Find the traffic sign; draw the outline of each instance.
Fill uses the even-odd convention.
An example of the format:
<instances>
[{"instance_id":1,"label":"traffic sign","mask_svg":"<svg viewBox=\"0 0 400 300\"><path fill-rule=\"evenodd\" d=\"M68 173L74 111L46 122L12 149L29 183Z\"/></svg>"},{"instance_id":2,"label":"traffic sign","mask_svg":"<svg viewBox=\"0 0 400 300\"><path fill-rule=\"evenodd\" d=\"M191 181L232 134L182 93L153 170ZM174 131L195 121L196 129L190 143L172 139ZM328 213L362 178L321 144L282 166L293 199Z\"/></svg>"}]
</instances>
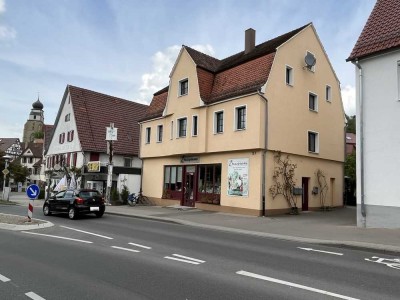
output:
<instances>
[{"instance_id":1,"label":"traffic sign","mask_svg":"<svg viewBox=\"0 0 400 300\"><path fill-rule=\"evenodd\" d=\"M2 172L5 176L9 174L9 170L7 168L2 171Z\"/></svg>"},{"instance_id":2,"label":"traffic sign","mask_svg":"<svg viewBox=\"0 0 400 300\"><path fill-rule=\"evenodd\" d=\"M40 190L39 186L35 184L30 184L32 185L29 185L26 191L27 196L31 199L36 199L38 196L40 192Z\"/></svg>"}]
</instances>

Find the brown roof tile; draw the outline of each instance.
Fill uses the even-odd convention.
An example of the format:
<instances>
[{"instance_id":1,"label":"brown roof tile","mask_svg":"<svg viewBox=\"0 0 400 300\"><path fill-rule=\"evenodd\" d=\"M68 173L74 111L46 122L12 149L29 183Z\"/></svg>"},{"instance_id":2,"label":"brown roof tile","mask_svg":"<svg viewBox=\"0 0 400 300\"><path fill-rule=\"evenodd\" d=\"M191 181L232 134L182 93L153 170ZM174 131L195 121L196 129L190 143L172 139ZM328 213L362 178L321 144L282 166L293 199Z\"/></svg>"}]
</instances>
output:
<instances>
[{"instance_id":1,"label":"brown roof tile","mask_svg":"<svg viewBox=\"0 0 400 300\"><path fill-rule=\"evenodd\" d=\"M75 117L79 140L83 151L102 152L107 152L106 137L106 127L109 127L112 122L118 130L118 141L113 143L114 154L129 155L138 155L139 143L139 128L138 121L144 117L146 110L148 106L123 99L103 94L74 86L68 85L68 89L71 96L71 100Z\"/></svg>"},{"instance_id":2,"label":"brown roof tile","mask_svg":"<svg viewBox=\"0 0 400 300\"><path fill-rule=\"evenodd\" d=\"M400 47L400 1L396 0L377 0L376 4L369 17L347 61L350 61L368 56L391 49Z\"/></svg>"},{"instance_id":3,"label":"brown roof tile","mask_svg":"<svg viewBox=\"0 0 400 300\"><path fill-rule=\"evenodd\" d=\"M21 155L23 155L28 151L26 150L30 149L32 153L32 156L36 158L40 158L43 157L43 143L39 143L29 142L28 144L23 151Z\"/></svg>"},{"instance_id":4,"label":"brown roof tile","mask_svg":"<svg viewBox=\"0 0 400 300\"><path fill-rule=\"evenodd\" d=\"M192 58L197 66L197 71L200 94L203 101L208 104L229 98L244 95L259 90L267 81L271 68L276 50L280 46L312 23L310 23L301 27L258 45L250 52L246 54L243 51L222 60L217 59L191 48L187 46L183 46ZM168 87L155 94L149 108L144 120L160 117L165 107L168 94Z\"/></svg>"}]
</instances>

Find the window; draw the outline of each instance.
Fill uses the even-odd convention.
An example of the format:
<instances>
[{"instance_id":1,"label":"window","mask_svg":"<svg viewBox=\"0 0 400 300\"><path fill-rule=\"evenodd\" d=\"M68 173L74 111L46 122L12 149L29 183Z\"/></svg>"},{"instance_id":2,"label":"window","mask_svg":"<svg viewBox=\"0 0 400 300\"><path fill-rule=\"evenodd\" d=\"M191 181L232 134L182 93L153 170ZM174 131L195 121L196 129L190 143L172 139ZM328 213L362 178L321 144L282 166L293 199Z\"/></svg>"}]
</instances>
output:
<instances>
[{"instance_id":1,"label":"window","mask_svg":"<svg viewBox=\"0 0 400 300\"><path fill-rule=\"evenodd\" d=\"M62 144L64 143L65 139L65 133L61 133L59 136L59 143Z\"/></svg>"},{"instance_id":2,"label":"window","mask_svg":"<svg viewBox=\"0 0 400 300\"><path fill-rule=\"evenodd\" d=\"M309 93L309 110L314 111L318 111L317 95L313 94L314 93Z\"/></svg>"},{"instance_id":3,"label":"window","mask_svg":"<svg viewBox=\"0 0 400 300\"><path fill-rule=\"evenodd\" d=\"M22 157L21 159L21 163L25 163L26 160L25 157Z\"/></svg>"},{"instance_id":4,"label":"window","mask_svg":"<svg viewBox=\"0 0 400 300\"><path fill-rule=\"evenodd\" d=\"M70 120L70 113L69 113L65 115L65 122L71 121Z\"/></svg>"},{"instance_id":5,"label":"window","mask_svg":"<svg viewBox=\"0 0 400 300\"><path fill-rule=\"evenodd\" d=\"M184 80L179 81L179 96L183 96L188 94L188 79L184 79Z\"/></svg>"},{"instance_id":6,"label":"window","mask_svg":"<svg viewBox=\"0 0 400 300\"><path fill-rule=\"evenodd\" d=\"M187 125L187 118L180 118L182 119L178 119L178 136L179 138L184 137L186 137Z\"/></svg>"},{"instance_id":7,"label":"window","mask_svg":"<svg viewBox=\"0 0 400 300\"><path fill-rule=\"evenodd\" d=\"M174 191L181 192L182 190L182 170L183 170L182 166L166 166L164 169L164 191Z\"/></svg>"},{"instance_id":8,"label":"window","mask_svg":"<svg viewBox=\"0 0 400 300\"><path fill-rule=\"evenodd\" d=\"M215 126L214 132L217 133L223 133L223 111L218 111L220 112L215 112L215 118L214 122Z\"/></svg>"},{"instance_id":9,"label":"window","mask_svg":"<svg viewBox=\"0 0 400 300\"><path fill-rule=\"evenodd\" d=\"M146 140L146 144L149 144L150 143L151 133L151 129L152 128L148 127L146 129L146 138L145 136Z\"/></svg>"},{"instance_id":10,"label":"window","mask_svg":"<svg viewBox=\"0 0 400 300\"><path fill-rule=\"evenodd\" d=\"M328 85L326 85L326 92L325 90L326 97L326 101L332 102L331 101L331 87Z\"/></svg>"},{"instance_id":11,"label":"window","mask_svg":"<svg viewBox=\"0 0 400 300\"><path fill-rule=\"evenodd\" d=\"M192 116L192 136L197 136L198 134L198 116Z\"/></svg>"},{"instance_id":12,"label":"window","mask_svg":"<svg viewBox=\"0 0 400 300\"><path fill-rule=\"evenodd\" d=\"M200 165L198 168L198 201L211 204L220 204L221 184L221 164L216 164L214 165Z\"/></svg>"},{"instance_id":13,"label":"window","mask_svg":"<svg viewBox=\"0 0 400 300\"><path fill-rule=\"evenodd\" d=\"M235 116L236 122L235 129L238 130L242 130L246 129L246 106L243 106L235 108Z\"/></svg>"},{"instance_id":14,"label":"window","mask_svg":"<svg viewBox=\"0 0 400 300\"><path fill-rule=\"evenodd\" d=\"M74 130L72 130L68 132L67 135L67 141L69 142L73 141L74 134Z\"/></svg>"},{"instance_id":15,"label":"window","mask_svg":"<svg viewBox=\"0 0 400 300\"><path fill-rule=\"evenodd\" d=\"M174 132L174 123L175 122L171 121L171 125L170 138L172 141L174 134L173 135Z\"/></svg>"},{"instance_id":16,"label":"window","mask_svg":"<svg viewBox=\"0 0 400 300\"><path fill-rule=\"evenodd\" d=\"M292 67L288 66L286 66L286 84L292 86L293 86L293 71Z\"/></svg>"},{"instance_id":17,"label":"window","mask_svg":"<svg viewBox=\"0 0 400 300\"><path fill-rule=\"evenodd\" d=\"M124 157L124 167L132 167L132 158L126 157Z\"/></svg>"},{"instance_id":18,"label":"window","mask_svg":"<svg viewBox=\"0 0 400 300\"><path fill-rule=\"evenodd\" d=\"M308 131L308 151L314 153L318 153L319 151L319 138L318 133L310 131Z\"/></svg>"},{"instance_id":19,"label":"window","mask_svg":"<svg viewBox=\"0 0 400 300\"><path fill-rule=\"evenodd\" d=\"M163 125L158 125L157 128L157 142L162 142L163 138Z\"/></svg>"},{"instance_id":20,"label":"window","mask_svg":"<svg viewBox=\"0 0 400 300\"><path fill-rule=\"evenodd\" d=\"M29 157L29 163L32 164L33 162L33 158L31 157Z\"/></svg>"}]
</instances>

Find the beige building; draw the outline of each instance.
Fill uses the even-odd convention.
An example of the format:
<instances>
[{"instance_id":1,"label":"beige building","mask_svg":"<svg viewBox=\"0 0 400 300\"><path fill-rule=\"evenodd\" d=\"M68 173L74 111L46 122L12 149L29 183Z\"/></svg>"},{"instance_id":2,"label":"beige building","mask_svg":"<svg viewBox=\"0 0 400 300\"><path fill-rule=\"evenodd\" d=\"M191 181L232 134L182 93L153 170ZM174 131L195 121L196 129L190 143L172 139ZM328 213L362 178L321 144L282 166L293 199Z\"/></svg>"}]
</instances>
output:
<instances>
[{"instance_id":1,"label":"beige building","mask_svg":"<svg viewBox=\"0 0 400 300\"><path fill-rule=\"evenodd\" d=\"M341 99L339 82L312 23L255 46L255 30L247 29L245 36L245 50L222 60L208 56L184 45L171 72L169 86L156 93L141 124L140 155L143 161L142 189L144 194L163 206L177 204L197 207L201 209L259 215L288 212L293 207L303 210L342 206L345 117ZM288 162L296 165L292 178L294 182L291 186L292 204L282 195L272 196L270 190L282 183L282 178L274 179L274 171L280 166L274 159L277 150L281 152L281 158L288 158Z\"/></svg>"}]
</instances>

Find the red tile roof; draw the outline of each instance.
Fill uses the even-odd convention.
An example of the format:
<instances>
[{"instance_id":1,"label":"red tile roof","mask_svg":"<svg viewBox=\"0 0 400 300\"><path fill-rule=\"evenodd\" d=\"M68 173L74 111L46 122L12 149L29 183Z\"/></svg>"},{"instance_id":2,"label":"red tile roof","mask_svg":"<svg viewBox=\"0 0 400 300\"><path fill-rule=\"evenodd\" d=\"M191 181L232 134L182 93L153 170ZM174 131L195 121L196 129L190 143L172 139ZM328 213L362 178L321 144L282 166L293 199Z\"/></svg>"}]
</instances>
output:
<instances>
[{"instance_id":1,"label":"red tile roof","mask_svg":"<svg viewBox=\"0 0 400 300\"><path fill-rule=\"evenodd\" d=\"M54 129L54 125L44 125L44 142L45 152L47 152L49 146L53 135Z\"/></svg>"},{"instance_id":2,"label":"red tile roof","mask_svg":"<svg viewBox=\"0 0 400 300\"><path fill-rule=\"evenodd\" d=\"M83 151L99 152L103 153L107 151L106 134L106 127L110 127L110 123L114 123L114 127L118 128L117 141L113 143L114 154L127 155L138 155L139 145L139 128L138 121L143 118L148 107L147 105L140 104L127 100L111 96L74 86L68 85L67 88L70 94L77 127L78 135L81 145Z\"/></svg>"},{"instance_id":3,"label":"red tile roof","mask_svg":"<svg viewBox=\"0 0 400 300\"><path fill-rule=\"evenodd\" d=\"M400 46L400 0L377 0L376 4L369 17L366 24L353 49L347 61L358 59L392 49L399 48Z\"/></svg>"},{"instance_id":4,"label":"red tile roof","mask_svg":"<svg viewBox=\"0 0 400 300\"><path fill-rule=\"evenodd\" d=\"M289 32L256 46L252 51L247 54L243 51L222 60L217 59L186 46L182 47L187 51L194 61L196 65L200 95L205 104L209 104L226 99L243 95L258 91L267 81L277 48L311 24L311 23ZM162 113L165 107L168 94L168 87L155 94L150 105L148 112L143 120L146 120L162 116Z\"/></svg>"},{"instance_id":5,"label":"red tile roof","mask_svg":"<svg viewBox=\"0 0 400 300\"><path fill-rule=\"evenodd\" d=\"M31 150L32 154L32 157L38 158L42 158L43 156L43 143L39 143L29 142L23 151L21 155L23 156L28 150L28 149Z\"/></svg>"}]
</instances>

